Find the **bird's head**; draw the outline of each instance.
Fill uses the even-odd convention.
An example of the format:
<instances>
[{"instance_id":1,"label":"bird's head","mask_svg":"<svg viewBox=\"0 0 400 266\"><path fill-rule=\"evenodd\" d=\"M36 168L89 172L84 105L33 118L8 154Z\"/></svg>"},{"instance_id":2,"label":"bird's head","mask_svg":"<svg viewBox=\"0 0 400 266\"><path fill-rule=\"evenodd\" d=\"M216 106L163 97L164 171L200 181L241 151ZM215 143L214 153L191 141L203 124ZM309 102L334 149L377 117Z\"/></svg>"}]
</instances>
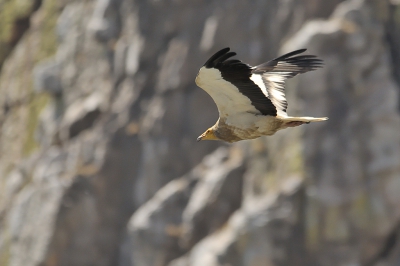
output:
<instances>
[{"instance_id":1,"label":"bird's head","mask_svg":"<svg viewBox=\"0 0 400 266\"><path fill-rule=\"evenodd\" d=\"M206 140L220 140L215 134L215 130L212 128L207 129L202 135L200 135L197 139L197 141Z\"/></svg>"}]
</instances>

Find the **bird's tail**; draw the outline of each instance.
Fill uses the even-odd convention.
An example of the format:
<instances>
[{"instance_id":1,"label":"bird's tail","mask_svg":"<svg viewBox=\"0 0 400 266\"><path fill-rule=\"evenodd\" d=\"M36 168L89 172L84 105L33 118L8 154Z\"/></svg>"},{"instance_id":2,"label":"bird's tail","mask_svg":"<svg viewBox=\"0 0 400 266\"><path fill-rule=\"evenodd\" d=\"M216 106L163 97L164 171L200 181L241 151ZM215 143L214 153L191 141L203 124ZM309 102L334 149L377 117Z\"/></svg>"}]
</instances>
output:
<instances>
[{"instance_id":1,"label":"bird's tail","mask_svg":"<svg viewBox=\"0 0 400 266\"><path fill-rule=\"evenodd\" d=\"M308 123L311 122L317 122L324 121L328 120L328 117L322 117L318 118L312 117L286 117L284 118L280 118L284 121L289 122L294 122L296 121Z\"/></svg>"}]
</instances>

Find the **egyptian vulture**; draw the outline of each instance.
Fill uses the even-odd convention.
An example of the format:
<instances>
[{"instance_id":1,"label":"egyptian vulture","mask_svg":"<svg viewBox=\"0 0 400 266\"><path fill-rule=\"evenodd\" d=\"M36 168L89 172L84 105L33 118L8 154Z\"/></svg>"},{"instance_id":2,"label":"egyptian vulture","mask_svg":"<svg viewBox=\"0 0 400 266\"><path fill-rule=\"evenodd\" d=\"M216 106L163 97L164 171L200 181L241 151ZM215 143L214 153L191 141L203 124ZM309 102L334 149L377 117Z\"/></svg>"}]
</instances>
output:
<instances>
[{"instance_id":1,"label":"egyptian vulture","mask_svg":"<svg viewBox=\"0 0 400 266\"><path fill-rule=\"evenodd\" d=\"M291 52L263 64L253 67L238 60L229 58L235 56L236 52L230 52L230 48L225 48L212 55L200 69L196 79L196 84L208 93L216 103L219 113L219 119L213 126L205 131L197 140L220 140L232 143L237 141L257 138L265 135L269 136L284 128L293 127L312 122L325 121L327 117L318 118L310 117L293 117L286 115L287 103L285 96L284 83L288 78L322 67L323 62L314 55L299 55L307 50L302 49Z\"/></svg>"}]
</instances>

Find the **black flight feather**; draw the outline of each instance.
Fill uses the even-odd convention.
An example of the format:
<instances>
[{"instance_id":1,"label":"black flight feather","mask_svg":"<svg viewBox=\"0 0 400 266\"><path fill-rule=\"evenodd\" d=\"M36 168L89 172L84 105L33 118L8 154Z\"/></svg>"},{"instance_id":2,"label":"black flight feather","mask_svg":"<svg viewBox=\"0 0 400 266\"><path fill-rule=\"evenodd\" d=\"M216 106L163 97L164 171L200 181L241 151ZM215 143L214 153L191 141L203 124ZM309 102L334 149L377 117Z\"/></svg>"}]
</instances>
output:
<instances>
[{"instance_id":1,"label":"black flight feather","mask_svg":"<svg viewBox=\"0 0 400 266\"><path fill-rule=\"evenodd\" d=\"M215 68L219 70L223 79L231 83L238 88L239 92L241 93L250 99L252 105L263 115L277 116L277 111L275 107L269 98L265 96L261 89L250 79L252 67L244 63L239 60L235 59L225 60L237 54L232 51L231 53L229 48L224 48L213 55L204 65L207 68Z\"/></svg>"},{"instance_id":2,"label":"black flight feather","mask_svg":"<svg viewBox=\"0 0 400 266\"><path fill-rule=\"evenodd\" d=\"M314 70L323 66L323 61L312 55L298 55L306 51L306 49L300 49L281 56L255 67L252 67L236 59L227 59L237 54L233 52L229 52L231 48L224 48L210 57L204 65L207 68L215 68L219 70L223 79L231 83L238 88L239 92L249 98L253 106L263 115L277 116L277 108L285 112L287 107L287 103L285 99L279 101L272 96L271 91L273 89L278 90L284 93L283 82L274 82L268 79L268 75L280 75L287 79L295 76L298 74ZM250 78L253 74L257 74L261 75L264 83L269 92L267 97L263 92L260 87L253 82ZM277 106L273 105L273 100Z\"/></svg>"},{"instance_id":3,"label":"black flight feather","mask_svg":"<svg viewBox=\"0 0 400 266\"><path fill-rule=\"evenodd\" d=\"M308 55L294 56L306 51L306 49L301 49L286 54L277 58L257 66L253 68L252 73L255 74L262 74L266 72L288 72L286 73L281 73L287 77L293 77L298 74L303 73L314 70L323 66L323 61L319 59L313 55Z\"/></svg>"}]
</instances>

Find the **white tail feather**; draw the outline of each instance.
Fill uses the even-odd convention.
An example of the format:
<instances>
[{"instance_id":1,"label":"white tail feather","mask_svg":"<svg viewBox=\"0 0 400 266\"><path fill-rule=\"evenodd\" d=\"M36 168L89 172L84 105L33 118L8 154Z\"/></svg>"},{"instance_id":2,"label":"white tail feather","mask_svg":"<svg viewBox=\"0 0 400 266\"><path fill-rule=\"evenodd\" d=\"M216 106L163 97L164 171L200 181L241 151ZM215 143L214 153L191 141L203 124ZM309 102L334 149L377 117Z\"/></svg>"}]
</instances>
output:
<instances>
[{"instance_id":1,"label":"white tail feather","mask_svg":"<svg viewBox=\"0 0 400 266\"><path fill-rule=\"evenodd\" d=\"M288 122L293 121L309 122L317 122L324 121L328 120L328 117L314 118L316 117L279 117L281 120L286 121Z\"/></svg>"}]
</instances>

